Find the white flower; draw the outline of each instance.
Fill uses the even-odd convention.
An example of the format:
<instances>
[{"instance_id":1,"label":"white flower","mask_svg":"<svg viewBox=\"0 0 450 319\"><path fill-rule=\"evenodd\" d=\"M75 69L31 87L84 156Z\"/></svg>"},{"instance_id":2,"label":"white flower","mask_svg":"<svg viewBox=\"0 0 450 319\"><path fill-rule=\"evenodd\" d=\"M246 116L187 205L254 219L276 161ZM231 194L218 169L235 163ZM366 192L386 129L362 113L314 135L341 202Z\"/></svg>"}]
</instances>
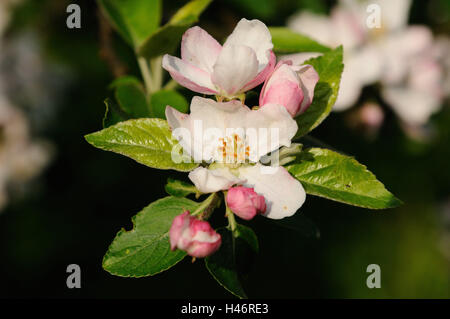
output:
<instances>
[{"instance_id":1,"label":"white flower","mask_svg":"<svg viewBox=\"0 0 450 319\"><path fill-rule=\"evenodd\" d=\"M439 80L439 66L434 62L429 52L432 45L432 34L426 26L408 26L407 22L409 10L411 4L411 0L375 0L369 1L341 0L328 17L305 12L300 13L289 20L288 25L294 30L310 36L327 45L331 46L344 45L344 70L342 75L339 94L335 105L334 110L345 110L356 103L364 86L380 81L382 85L382 95L402 120L412 125L420 125L426 123L430 115L439 109L442 99ZM380 28L369 28L366 23L370 14L366 11L370 4L377 4L381 11ZM426 87L418 87L417 75L421 77L433 78L431 82L433 88L422 82Z\"/></svg>"},{"instance_id":2,"label":"white flower","mask_svg":"<svg viewBox=\"0 0 450 319\"><path fill-rule=\"evenodd\" d=\"M306 195L302 185L281 166L264 166L259 161L263 156L283 146L290 146L298 127L295 121L284 107L280 105L270 105L257 110L251 110L237 100L223 103L199 97L193 97L191 104L191 115L184 114L169 106L166 109L166 117L173 132L174 137L178 139L184 150L197 161L214 162L207 168L202 166L190 172L189 178L201 192L208 193L226 190L236 184L254 188L255 192L264 196L267 202L266 217L278 219L293 215L302 205L305 200Z\"/></svg>"},{"instance_id":3,"label":"white flower","mask_svg":"<svg viewBox=\"0 0 450 319\"><path fill-rule=\"evenodd\" d=\"M242 19L228 38L223 47L204 30L197 26L187 30L183 36L181 46L181 59L168 55L163 56L163 66L179 84L193 91L204 94L213 94L233 98L253 88L262 83L275 67L275 56L272 51L273 46L268 28L260 20L250 20Z\"/></svg>"}]
</instances>

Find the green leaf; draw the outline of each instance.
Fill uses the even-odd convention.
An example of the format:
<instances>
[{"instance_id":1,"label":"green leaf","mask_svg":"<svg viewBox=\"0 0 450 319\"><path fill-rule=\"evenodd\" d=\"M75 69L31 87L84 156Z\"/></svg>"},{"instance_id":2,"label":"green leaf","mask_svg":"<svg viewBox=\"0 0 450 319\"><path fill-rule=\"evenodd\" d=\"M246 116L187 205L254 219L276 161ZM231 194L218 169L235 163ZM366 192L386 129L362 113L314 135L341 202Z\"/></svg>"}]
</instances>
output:
<instances>
[{"instance_id":1,"label":"green leaf","mask_svg":"<svg viewBox=\"0 0 450 319\"><path fill-rule=\"evenodd\" d=\"M107 98L104 102L106 107L106 111L103 120L103 127L106 128L110 126L115 125L116 123L128 120L130 118L128 114L127 114L121 109L119 105L111 99Z\"/></svg>"},{"instance_id":2,"label":"green leaf","mask_svg":"<svg viewBox=\"0 0 450 319\"><path fill-rule=\"evenodd\" d=\"M110 86L114 91L116 100L124 112L129 115L129 118L136 118L151 117L150 109L145 90L141 82L136 78L132 76L125 76L115 80Z\"/></svg>"},{"instance_id":3,"label":"green leaf","mask_svg":"<svg viewBox=\"0 0 450 319\"><path fill-rule=\"evenodd\" d=\"M200 194L198 190L195 186L188 183L170 178L169 177L166 186L165 184L165 189L168 194L173 196L180 197L185 197L190 194Z\"/></svg>"},{"instance_id":4,"label":"green leaf","mask_svg":"<svg viewBox=\"0 0 450 319\"><path fill-rule=\"evenodd\" d=\"M200 14L205 10L212 0L192 0L180 9L176 13L167 24L157 30L147 38L138 51L140 55L150 59L164 54L173 52L178 46L183 33L191 26L198 21Z\"/></svg>"},{"instance_id":5,"label":"green leaf","mask_svg":"<svg viewBox=\"0 0 450 319\"><path fill-rule=\"evenodd\" d=\"M295 215L278 220L270 220L280 226L294 231L305 237L310 238L316 238L316 239L320 238L320 232L316 225L310 220L300 213L295 214Z\"/></svg>"},{"instance_id":6,"label":"green leaf","mask_svg":"<svg viewBox=\"0 0 450 319\"><path fill-rule=\"evenodd\" d=\"M102 130L85 136L86 140L95 147L127 156L142 164L155 168L162 169L172 169L180 171L189 171L197 167L198 163L193 163L191 157L184 155L181 147L173 137L166 121L161 119L134 119L118 123ZM173 149L176 162L172 160L172 151Z\"/></svg>"},{"instance_id":7,"label":"green leaf","mask_svg":"<svg viewBox=\"0 0 450 319\"><path fill-rule=\"evenodd\" d=\"M135 48L139 47L159 26L161 18L161 10L162 12L161 0L98 0L98 3L104 13L111 23L119 33L129 44Z\"/></svg>"},{"instance_id":8,"label":"green leaf","mask_svg":"<svg viewBox=\"0 0 450 319\"><path fill-rule=\"evenodd\" d=\"M392 208L400 205L403 203L386 189L365 166L357 162L354 158L343 155L327 149L315 148L311 148L304 151L299 155L294 163L285 167L294 177L300 181L308 194L314 195L344 203L361 207L373 209L381 209Z\"/></svg>"},{"instance_id":9,"label":"green leaf","mask_svg":"<svg viewBox=\"0 0 450 319\"><path fill-rule=\"evenodd\" d=\"M241 277L248 274L253 263L255 256L259 249L257 237L251 228L238 224L234 235L226 228L221 228L216 231L222 235L222 245L218 251L205 259L205 263L208 270L215 280L227 290L239 298L247 298L241 283Z\"/></svg>"},{"instance_id":10,"label":"green leaf","mask_svg":"<svg viewBox=\"0 0 450 319\"><path fill-rule=\"evenodd\" d=\"M317 52L324 53L330 51L330 48L319 43L304 35L295 32L285 27L270 27L269 30L272 36L272 41L274 45L274 51L277 53L281 53L285 54L305 52Z\"/></svg>"},{"instance_id":11,"label":"green leaf","mask_svg":"<svg viewBox=\"0 0 450 319\"><path fill-rule=\"evenodd\" d=\"M187 113L188 109L189 109L189 105L185 97L176 91L174 90L160 90L151 95L151 106L154 117L161 118L165 119L165 110L167 105L169 105L183 113Z\"/></svg>"},{"instance_id":12,"label":"green leaf","mask_svg":"<svg viewBox=\"0 0 450 319\"><path fill-rule=\"evenodd\" d=\"M170 251L169 232L173 219L185 210L194 211L199 204L186 198L166 197L154 202L133 217L133 229L129 231L123 229L119 231L103 259L103 268L110 273L114 275L126 277L140 277L154 275L166 270L173 266L180 261L186 256L185 252L180 250Z\"/></svg>"},{"instance_id":13,"label":"green leaf","mask_svg":"<svg viewBox=\"0 0 450 319\"><path fill-rule=\"evenodd\" d=\"M315 87L314 96L312 103L305 113L299 115L296 119L299 128L296 134L295 138L303 136L319 125L330 113L338 95L340 80L344 65L343 64L343 57L342 46L326 53L322 56L308 60L304 64L312 65L319 74L319 81Z\"/></svg>"}]
</instances>

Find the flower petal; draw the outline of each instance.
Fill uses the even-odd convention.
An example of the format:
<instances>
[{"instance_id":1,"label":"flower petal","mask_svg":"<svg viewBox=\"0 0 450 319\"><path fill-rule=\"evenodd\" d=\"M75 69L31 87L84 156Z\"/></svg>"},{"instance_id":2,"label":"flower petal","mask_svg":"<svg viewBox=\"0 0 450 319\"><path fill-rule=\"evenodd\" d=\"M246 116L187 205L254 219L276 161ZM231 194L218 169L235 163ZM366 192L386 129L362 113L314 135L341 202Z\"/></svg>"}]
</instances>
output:
<instances>
[{"instance_id":1,"label":"flower petal","mask_svg":"<svg viewBox=\"0 0 450 319\"><path fill-rule=\"evenodd\" d=\"M299 53L283 55L279 57L279 61L281 62L286 61L291 61L293 66L294 65L301 65L306 61L312 58L318 57L323 55L320 53L312 53L306 52L304 53Z\"/></svg>"},{"instance_id":2,"label":"flower petal","mask_svg":"<svg viewBox=\"0 0 450 319\"><path fill-rule=\"evenodd\" d=\"M303 11L291 17L288 21L288 27L295 31L310 37L315 40L326 45L334 45L336 41L339 41L339 39L333 39L333 26L331 25L331 21L328 16L316 14L311 12Z\"/></svg>"},{"instance_id":3,"label":"flower petal","mask_svg":"<svg viewBox=\"0 0 450 319\"><path fill-rule=\"evenodd\" d=\"M170 127L174 130L179 127L186 128L190 134L184 133L190 140L185 142L181 141L177 136L175 136L180 142L183 148L186 147L192 148L189 154L195 154L194 160L200 160L209 161L213 159L221 159L221 154L217 154L220 146L220 138L236 133L243 138L246 120L246 114L252 112L239 101L235 100L227 102L217 102L211 99L203 98L197 96L192 99L190 108L192 113L188 115L179 112L171 108L166 108L166 116Z\"/></svg>"},{"instance_id":4,"label":"flower petal","mask_svg":"<svg viewBox=\"0 0 450 319\"><path fill-rule=\"evenodd\" d=\"M181 54L182 60L199 68L211 74L213 71L213 67L223 47L211 36L204 30L197 26L187 29L182 38L181 49Z\"/></svg>"},{"instance_id":5,"label":"flower petal","mask_svg":"<svg viewBox=\"0 0 450 319\"><path fill-rule=\"evenodd\" d=\"M227 39L224 45L224 48L228 46L236 46L243 45L251 48L255 52L258 63L258 72L261 72L269 62L271 56L266 53L273 49L272 38L267 26L262 22L258 20L248 20L244 18L239 21L232 33Z\"/></svg>"},{"instance_id":6,"label":"flower petal","mask_svg":"<svg viewBox=\"0 0 450 319\"><path fill-rule=\"evenodd\" d=\"M195 92L203 94L217 94L217 92L214 85L211 81L211 75L207 72L176 57L165 54L163 58L162 64L163 68L167 70L175 81L177 81L181 85Z\"/></svg>"},{"instance_id":7,"label":"flower petal","mask_svg":"<svg viewBox=\"0 0 450 319\"><path fill-rule=\"evenodd\" d=\"M314 90L316 85L319 80L319 76L315 69L310 65L305 65L300 68L297 72L300 79L300 84L304 97L300 109L297 113L297 115L302 113L306 111L311 104L314 96Z\"/></svg>"},{"instance_id":8,"label":"flower petal","mask_svg":"<svg viewBox=\"0 0 450 319\"><path fill-rule=\"evenodd\" d=\"M269 62L265 68L252 80L245 85L245 86L240 90L244 92L252 89L265 81L268 76L272 73L275 67L276 62L276 58L275 54L271 51L267 52L270 54Z\"/></svg>"},{"instance_id":9,"label":"flower petal","mask_svg":"<svg viewBox=\"0 0 450 319\"><path fill-rule=\"evenodd\" d=\"M360 12L355 12L341 6L337 6L332 10L331 17L331 23L334 41L339 41L343 46L346 50L352 50L362 43L365 39L367 27L365 24L366 14L360 17Z\"/></svg>"},{"instance_id":10,"label":"flower petal","mask_svg":"<svg viewBox=\"0 0 450 319\"><path fill-rule=\"evenodd\" d=\"M291 140L296 134L298 127L296 121L291 116L284 106L275 104L267 104L257 110L253 110L247 114L246 122L247 144L250 148L249 153L249 159L255 162L268 153L277 149L281 146L291 146Z\"/></svg>"},{"instance_id":11,"label":"flower petal","mask_svg":"<svg viewBox=\"0 0 450 319\"><path fill-rule=\"evenodd\" d=\"M203 167L199 167L189 173L189 178L194 184L200 192L205 193L210 193L228 189L234 185L246 181L232 174L228 168L207 169Z\"/></svg>"},{"instance_id":12,"label":"flower petal","mask_svg":"<svg viewBox=\"0 0 450 319\"><path fill-rule=\"evenodd\" d=\"M431 115L437 111L438 111L441 106L441 102L440 98L434 95L403 87L387 87L382 90L382 96L391 106L397 115L405 122L410 125L419 126L427 123Z\"/></svg>"},{"instance_id":13,"label":"flower petal","mask_svg":"<svg viewBox=\"0 0 450 319\"><path fill-rule=\"evenodd\" d=\"M355 104L360 96L363 84L360 78L360 74L359 61L349 58L344 61L345 66L342 73L340 85L337 99L335 104L332 109L335 111L343 111L349 108Z\"/></svg>"},{"instance_id":14,"label":"flower petal","mask_svg":"<svg viewBox=\"0 0 450 319\"><path fill-rule=\"evenodd\" d=\"M229 46L224 46L214 67L214 70L211 78L213 83L220 89L221 93L230 96L240 93L245 85L254 79L258 73L258 61L255 53L250 47L241 45L227 45Z\"/></svg>"},{"instance_id":15,"label":"flower petal","mask_svg":"<svg viewBox=\"0 0 450 319\"><path fill-rule=\"evenodd\" d=\"M246 187L252 187L256 193L263 195L265 197L267 206L265 216L272 219L280 219L291 216L302 206L306 198L306 194L300 182L291 176L284 167L266 167L260 164L257 164L253 166L243 167L239 169L239 176L247 181L243 185Z\"/></svg>"}]
</instances>

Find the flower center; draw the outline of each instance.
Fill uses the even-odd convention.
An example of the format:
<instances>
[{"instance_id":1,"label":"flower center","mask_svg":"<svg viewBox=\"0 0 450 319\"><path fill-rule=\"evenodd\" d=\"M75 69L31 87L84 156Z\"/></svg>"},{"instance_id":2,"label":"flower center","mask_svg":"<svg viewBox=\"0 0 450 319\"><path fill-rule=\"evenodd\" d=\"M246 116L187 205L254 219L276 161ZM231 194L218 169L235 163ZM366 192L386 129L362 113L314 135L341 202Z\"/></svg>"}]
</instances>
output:
<instances>
[{"instance_id":1,"label":"flower center","mask_svg":"<svg viewBox=\"0 0 450 319\"><path fill-rule=\"evenodd\" d=\"M244 163L249 156L250 152L250 147L246 145L244 140L237 134L234 133L230 136L223 138L219 138L219 148L218 146L219 159L221 156L221 162L228 164L237 164Z\"/></svg>"}]
</instances>

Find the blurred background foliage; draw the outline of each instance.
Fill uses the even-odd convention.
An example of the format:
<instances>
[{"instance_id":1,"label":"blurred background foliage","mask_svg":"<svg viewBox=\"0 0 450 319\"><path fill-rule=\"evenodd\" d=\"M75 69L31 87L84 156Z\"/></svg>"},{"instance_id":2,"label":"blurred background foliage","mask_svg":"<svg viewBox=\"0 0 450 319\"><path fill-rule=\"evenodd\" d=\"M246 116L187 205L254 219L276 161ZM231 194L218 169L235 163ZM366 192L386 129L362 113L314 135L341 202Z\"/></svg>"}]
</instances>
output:
<instances>
[{"instance_id":1,"label":"blurred background foliage","mask_svg":"<svg viewBox=\"0 0 450 319\"><path fill-rule=\"evenodd\" d=\"M192 264L188 258L170 270L154 277L135 279L113 277L101 268L102 257L120 227L131 228L131 217L151 202L165 195L163 186L170 173L147 168L124 157L95 149L86 143L83 135L101 129L107 87L115 76L100 54L101 42L98 11L94 1L58 0L23 0L14 8L11 22L3 40L9 42L26 33L40 45L33 48L47 64L59 71L46 73L49 78L39 90L51 90L60 85L59 94L54 95L50 102L42 103L40 94L16 103L29 114L46 113L44 125L36 125L33 131L53 144L53 160L37 179L32 182L23 196L13 196L0 215L0 297L177 298L232 297L210 277L201 260ZM355 156L360 162L365 163L390 190L406 203L395 210L369 211L309 196L300 212L313 221L320 230L320 238L306 238L295 232L278 226L263 218L258 218L250 223L260 239L260 254L247 283L248 296L256 298L450 298L450 110L447 105L441 112L432 116L435 138L426 142L413 141L404 134L390 109L385 107L386 119L376 139L367 139L363 134L348 127L346 113L334 113L311 135L338 150ZM199 24L218 39L224 39L241 17L262 19L267 25L284 25L289 16L303 8L327 14L335 1L289 0L216 0L202 16ZM414 2L409 21L429 25L436 34L450 34L450 6L447 0L419 1ZM116 34L112 34L112 46L129 74L140 76L133 53ZM66 286L66 266L71 263L80 264L82 271L82 288L70 290ZM71 3L79 3L82 11L82 29L66 28L66 6ZM366 288L366 267L370 264L379 264L381 268L381 289ZM164 1L164 22L186 1ZM11 81L19 76L26 79L32 70L25 69L23 74L11 73L2 81ZM18 88L11 93L16 99L28 93ZM174 173L175 178L186 179L185 174ZM223 218L218 214L213 218L221 224Z\"/></svg>"}]
</instances>

